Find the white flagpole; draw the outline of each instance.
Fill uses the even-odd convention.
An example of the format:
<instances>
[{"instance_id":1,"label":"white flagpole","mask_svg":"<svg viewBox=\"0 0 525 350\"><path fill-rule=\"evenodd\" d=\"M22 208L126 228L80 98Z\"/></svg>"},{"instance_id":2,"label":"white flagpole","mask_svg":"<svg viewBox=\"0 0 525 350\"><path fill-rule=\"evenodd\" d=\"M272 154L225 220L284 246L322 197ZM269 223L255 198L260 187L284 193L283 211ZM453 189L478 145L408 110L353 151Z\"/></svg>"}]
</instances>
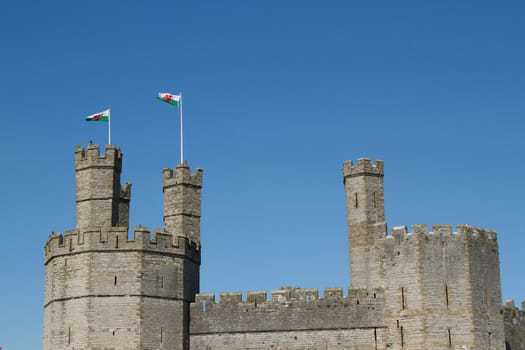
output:
<instances>
[{"instance_id":1,"label":"white flagpole","mask_svg":"<svg viewBox=\"0 0 525 350\"><path fill-rule=\"evenodd\" d=\"M183 152L183 125L182 106L182 91L180 94L180 135L180 140L181 144L180 145L181 159L181 163L185 162L184 161Z\"/></svg>"},{"instance_id":2,"label":"white flagpole","mask_svg":"<svg viewBox=\"0 0 525 350\"><path fill-rule=\"evenodd\" d=\"M112 145L111 144L111 118L110 107L108 107L108 144Z\"/></svg>"}]
</instances>

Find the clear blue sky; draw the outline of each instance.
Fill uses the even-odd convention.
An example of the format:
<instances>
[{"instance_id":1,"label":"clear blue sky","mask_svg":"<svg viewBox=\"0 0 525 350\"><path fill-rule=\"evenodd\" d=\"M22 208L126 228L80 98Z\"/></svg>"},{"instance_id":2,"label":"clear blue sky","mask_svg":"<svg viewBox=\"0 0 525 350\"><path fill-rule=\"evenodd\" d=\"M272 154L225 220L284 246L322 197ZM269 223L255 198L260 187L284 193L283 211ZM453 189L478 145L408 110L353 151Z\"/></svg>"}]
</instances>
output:
<instances>
[{"instance_id":1,"label":"clear blue sky","mask_svg":"<svg viewBox=\"0 0 525 350\"><path fill-rule=\"evenodd\" d=\"M503 298L525 299L525 280L523 271L525 172L525 66L525 4L521 1L233 1L48 1L7 0L0 2L0 87L2 164L0 174L0 211L3 225L0 252L0 345L5 350L41 349L43 298L43 247L50 232L75 228L73 152L76 144L107 143L105 125L83 122L83 117L112 106L112 140L125 154L122 180L133 182L131 222L153 228L162 226L161 169L174 166L179 159L177 110L154 99L157 91L184 92L186 156L191 167L204 167L201 288L203 292L270 290L286 285L323 288L349 285L346 222L341 170L344 160L366 157L385 160L386 214L390 227L418 223L463 223L497 229L499 238Z\"/></svg>"}]
</instances>

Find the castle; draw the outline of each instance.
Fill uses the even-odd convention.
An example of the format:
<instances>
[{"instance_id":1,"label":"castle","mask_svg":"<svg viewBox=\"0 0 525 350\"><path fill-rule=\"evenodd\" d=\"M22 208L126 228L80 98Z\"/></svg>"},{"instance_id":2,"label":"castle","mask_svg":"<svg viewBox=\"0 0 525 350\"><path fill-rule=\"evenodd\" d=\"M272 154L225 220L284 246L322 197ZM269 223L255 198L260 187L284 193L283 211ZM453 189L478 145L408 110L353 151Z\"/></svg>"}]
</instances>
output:
<instances>
[{"instance_id":1,"label":"castle","mask_svg":"<svg viewBox=\"0 0 525 350\"><path fill-rule=\"evenodd\" d=\"M290 288L273 291L269 297L265 291L248 292L244 301L241 293L221 293L218 301L213 294L199 294L199 273L201 258L200 230L202 169L191 172L186 162L162 171L162 185L164 196L164 227L151 233L146 227L136 227L128 240L131 184L121 185L122 154L119 148L108 144L102 154L98 145L91 144L86 148L77 147L75 154L76 188L76 228L61 234L52 232L44 248L45 280L43 350L76 349L109 350L152 349L203 350L239 350L244 349L299 350L472 349L479 350L498 349L525 350L525 313L509 301L502 307L497 237L494 231L462 225L453 230L451 225L413 225L410 234L405 226L396 227L388 235L384 212L383 162L364 159L344 164L343 173L347 212L351 279L351 287L344 293L342 288L326 288L321 298L317 289Z\"/></svg>"}]
</instances>

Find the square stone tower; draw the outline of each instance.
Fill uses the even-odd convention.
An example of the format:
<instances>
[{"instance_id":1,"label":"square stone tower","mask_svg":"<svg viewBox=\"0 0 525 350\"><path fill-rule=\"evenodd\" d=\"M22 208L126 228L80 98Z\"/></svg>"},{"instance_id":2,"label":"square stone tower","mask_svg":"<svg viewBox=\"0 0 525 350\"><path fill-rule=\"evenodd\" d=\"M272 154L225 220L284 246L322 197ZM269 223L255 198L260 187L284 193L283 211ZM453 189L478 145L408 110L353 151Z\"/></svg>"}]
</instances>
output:
<instances>
[{"instance_id":1,"label":"square stone tower","mask_svg":"<svg viewBox=\"0 0 525 350\"><path fill-rule=\"evenodd\" d=\"M386 349L436 350L455 349L467 350L504 349L503 319L500 313L501 305L501 294L497 237L494 231L459 224L455 232L449 224L435 224L430 231L427 225L413 225L410 233L406 226L394 227L391 235L387 235L384 208L384 163L377 160L374 165L369 159L358 159L356 166L350 161L344 164L343 173L346 198L350 259L351 282L352 288L384 288L385 301L384 314L387 327L386 338Z\"/></svg>"}]
</instances>

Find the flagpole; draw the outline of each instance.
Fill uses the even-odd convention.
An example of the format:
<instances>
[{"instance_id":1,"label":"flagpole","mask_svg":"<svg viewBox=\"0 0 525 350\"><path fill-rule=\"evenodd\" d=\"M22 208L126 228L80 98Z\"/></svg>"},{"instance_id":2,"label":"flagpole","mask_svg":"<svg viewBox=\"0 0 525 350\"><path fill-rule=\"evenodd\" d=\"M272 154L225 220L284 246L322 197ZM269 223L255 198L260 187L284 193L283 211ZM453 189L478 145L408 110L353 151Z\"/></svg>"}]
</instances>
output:
<instances>
[{"instance_id":1,"label":"flagpole","mask_svg":"<svg viewBox=\"0 0 525 350\"><path fill-rule=\"evenodd\" d=\"M185 162L184 161L183 152L183 125L182 106L182 91L180 94L180 135L180 140L181 144L180 145L181 159L181 163Z\"/></svg>"},{"instance_id":2,"label":"flagpole","mask_svg":"<svg viewBox=\"0 0 525 350\"><path fill-rule=\"evenodd\" d=\"M108 108L108 113L109 111L108 116L108 144L111 145L111 120L110 105Z\"/></svg>"}]
</instances>

